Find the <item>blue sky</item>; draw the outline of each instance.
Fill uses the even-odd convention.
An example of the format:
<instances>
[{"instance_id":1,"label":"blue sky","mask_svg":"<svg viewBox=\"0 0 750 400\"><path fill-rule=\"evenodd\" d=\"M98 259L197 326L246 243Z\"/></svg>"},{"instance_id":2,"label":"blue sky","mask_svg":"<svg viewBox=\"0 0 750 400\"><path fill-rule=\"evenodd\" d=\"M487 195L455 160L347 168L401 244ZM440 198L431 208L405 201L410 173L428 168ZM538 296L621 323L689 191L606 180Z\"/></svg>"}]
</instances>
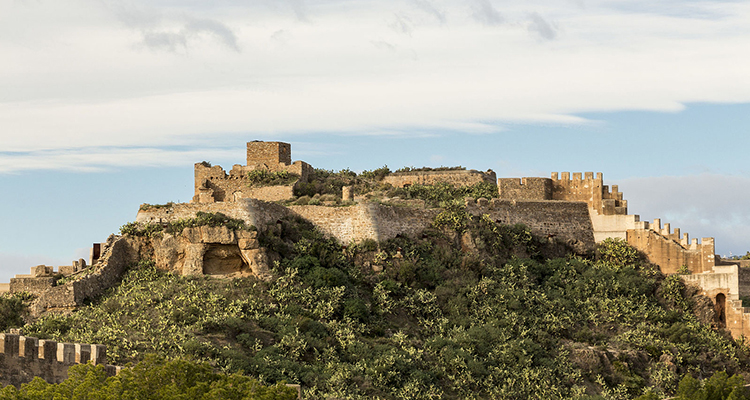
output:
<instances>
[{"instance_id":1,"label":"blue sky","mask_svg":"<svg viewBox=\"0 0 750 400\"><path fill-rule=\"evenodd\" d=\"M294 158L325 169L456 165L497 172L499 177L548 176L553 171L602 171L607 184L620 184L632 212L648 220L659 217L695 237L715 236L720 255L750 251L750 215L745 206L750 190L750 168L745 160L750 124L750 2L744 1L443 1L434 0L328 1L301 0L244 2L227 0L212 2L73 0L69 2L0 0L0 139L0 180L3 190L0 211L0 282L39 263L65 265L134 217L140 202L188 201L192 195L192 163L205 160L228 167L244 161L244 142L257 139L291 141Z\"/></svg>"}]
</instances>

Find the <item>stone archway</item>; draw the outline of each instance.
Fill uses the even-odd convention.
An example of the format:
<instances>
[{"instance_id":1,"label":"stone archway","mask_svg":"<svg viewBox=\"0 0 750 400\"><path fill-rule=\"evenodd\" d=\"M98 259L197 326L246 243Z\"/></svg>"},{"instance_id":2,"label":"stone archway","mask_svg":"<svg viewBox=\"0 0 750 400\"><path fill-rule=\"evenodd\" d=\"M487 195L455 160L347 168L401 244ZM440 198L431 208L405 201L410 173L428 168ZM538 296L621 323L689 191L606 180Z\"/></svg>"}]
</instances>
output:
<instances>
[{"instance_id":1,"label":"stone archway","mask_svg":"<svg viewBox=\"0 0 750 400\"><path fill-rule=\"evenodd\" d=\"M715 315L714 320L719 328L726 328L726 296L722 293L716 294L714 307Z\"/></svg>"}]
</instances>

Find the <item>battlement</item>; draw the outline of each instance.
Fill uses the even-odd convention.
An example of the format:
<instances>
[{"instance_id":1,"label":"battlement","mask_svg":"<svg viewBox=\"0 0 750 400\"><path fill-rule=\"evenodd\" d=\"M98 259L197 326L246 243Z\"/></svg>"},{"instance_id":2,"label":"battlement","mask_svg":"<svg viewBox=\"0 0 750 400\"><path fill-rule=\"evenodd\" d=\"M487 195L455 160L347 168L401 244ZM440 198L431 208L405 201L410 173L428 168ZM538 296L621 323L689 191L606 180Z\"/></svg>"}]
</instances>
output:
<instances>
[{"instance_id":1,"label":"battlement","mask_svg":"<svg viewBox=\"0 0 750 400\"><path fill-rule=\"evenodd\" d=\"M587 203L591 209L602 215L627 215L627 201L623 200L623 195L618 189L618 185L613 185L610 190L609 186L603 184L603 173L597 172L595 177L594 172L576 173L572 173L572 178L570 172L554 172L550 175L553 182L553 199L557 200L576 201L583 201Z\"/></svg>"},{"instance_id":2,"label":"battlement","mask_svg":"<svg viewBox=\"0 0 750 400\"><path fill-rule=\"evenodd\" d=\"M10 333L0 333L0 384L18 386L23 383L27 383L37 376L50 383L59 383L67 378L67 370L71 365L90 363L97 365L104 365L108 375L112 376L120 372L120 367L107 365L106 346L94 344L68 343L61 343L51 340L46 340Z\"/></svg>"},{"instance_id":3,"label":"battlement","mask_svg":"<svg viewBox=\"0 0 750 400\"><path fill-rule=\"evenodd\" d=\"M4 354L6 358L10 357L14 358L21 357L31 361L36 359L62 363L70 365L74 364L91 362L95 365L99 365L106 364L106 346L102 345L98 345L74 343L60 343L50 340L43 340L33 337L22 336L17 334L4 333L0 333L0 353Z\"/></svg>"},{"instance_id":4,"label":"battlement","mask_svg":"<svg viewBox=\"0 0 750 400\"><path fill-rule=\"evenodd\" d=\"M290 199L294 197L294 187L299 183L307 182L309 177L314 171L310 165L302 161L291 162L291 147L290 143L254 141L247 143L247 166L235 164L228 173L220 166L213 166L205 162L196 163L194 167L195 181L195 194L192 203L234 202L242 199L251 198L269 201L277 201ZM293 184L261 187L254 187L248 179L248 173L258 169L273 172L280 172L284 171L299 177L298 181Z\"/></svg>"}]
</instances>

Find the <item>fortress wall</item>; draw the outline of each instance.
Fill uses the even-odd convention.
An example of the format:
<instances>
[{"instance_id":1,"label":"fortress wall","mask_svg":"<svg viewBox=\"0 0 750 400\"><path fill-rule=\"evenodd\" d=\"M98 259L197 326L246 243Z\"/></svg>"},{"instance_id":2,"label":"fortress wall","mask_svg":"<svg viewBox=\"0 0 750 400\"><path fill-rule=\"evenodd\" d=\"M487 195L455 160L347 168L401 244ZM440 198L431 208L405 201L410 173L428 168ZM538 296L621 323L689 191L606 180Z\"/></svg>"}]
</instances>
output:
<instances>
[{"instance_id":1,"label":"fortress wall","mask_svg":"<svg viewBox=\"0 0 750 400\"><path fill-rule=\"evenodd\" d=\"M435 217L441 210L437 209L431 209L391 206L379 204L371 204L370 211L377 230L377 240L382 241L396 237L398 235L402 235L414 237L419 234L425 229L431 226Z\"/></svg>"},{"instance_id":2,"label":"fortress wall","mask_svg":"<svg viewBox=\"0 0 750 400\"><path fill-rule=\"evenodd\" d=\"M384 183L388 183L395 187L402 187L415 184L430 185L440 182L447 183L456 186L470 186L484 182L496 183L496 175L493 171L483 172L472 170L451 170L447 171L426 171L404 172L397 172L386 176L383 180Z\"/></svg>"},{"instance_id":3,"label":"fortress wall","mask_svg":"<svg viewBox=\"0 0 750 400\"><path fill-rule=\"evenodd\" d=\"M474 215L488 214L490 218L500 224L511 225L520 223L528 226L533 233L542 237L552 237L568 241L579 241L590 247L595 245L592 225L589 216L587 205L581 202L547 201L518 201L499 199L488 200L480 199L476 201L467 200L467 211Z\"/></svg>"},{"instance_id":4,"label":"fortress wall","mask_svg":"<svg viewBox=\"0 0 750 400\"><path fill-rule=\"evenodd\" d=\"M255 199L242 199L236 202L198 203L183 203L175 204L169 207L152 208L145 210L139 210L135 222L146 223L166 223L182 219L194 218L199 211L206 212L221 213L232 218L243 220L259 229L263 229L266 225L284 217L290 213L288 208L277 204Z\"/></svg>"},{"instance_id":5,"label":"fortress wall","mask_svg":"<svg viewBox=\"0 0 750 400\"><path fill-rule=\"evenodd\" d=\"M679 243L652 230L630 229L627 233L627 240L629 244L645 253L651 262L660 266L662 272L666 274L676 273L680 267L685 265L693 274L712 271L715 263L714 256L714 245L713 238L703 238L703 243L699 244L696 238L687 249Z\"/></svg>"},{"instance_id":6,"label":"fortress wall","mask_svg":"<svg viewBox=\"0 0 750 400\"><path fill-rule=\"evenodd\" d=\"M631 229L649 229L649 223L645 221L640 221L639 215L605 215L599 214L590 209L590 217L594 231L594 239L598 243L608 238L617 238L627 240L627 231Z\"/></svg>"},{"instance_id":7,"label":"fortress wall","mask_svg":"<svg viewBox=\"0 0 750 400\"><path fill-rule=\"evenodd\" d=\"M504 178L498 179L499 198L509 200L551 200L553 191L553 179L543 178L524 177L526 178Z\"/></svg>"},{"instance_id":8,"label":"fortress wall","mask_svg":"<svg viewBox=\"0 0 750 400\"><path fill-rule=\"evenodd\" d=\"M110 243L103 256L100 260L99 268L77 280L68 282L58 286L49 287L44 291L38 294L31 306L31 315L39 315L43 312L55 310L71 310L80 305L86 300L101 295L104 291L118 283L128 266L139 260L138 250L132 247L130 241L119 238Z\"/></svg>"},{"instance_id":9,"label":"fortress wall","mask_svg":"<svg viewBox=\"0 0 750 400\"><path fill-rule=\"evenodd\" d=\"M336 238L340 243L345 244L354 241L360 241L366 239L372 239L377 240L378 234L368 205L360 205L341 207L315 206L290 206L289 209L295 214L311 222L323 232L327 236Z\"/></svg>"},{"instance_id":10,"label":"fortress wall","mask_svg":"<svg viewBox=\"0 0 750 400\"><path fill-rule=\"evenodd\" d=\"M64 343L5 333L0 333L0 382L1 386L12 385L18 387L22 384L30 382L33 378L38 376L50 383L60 383L67 378L67 372L69 367L76 364L91 362L95 365L106 365L106 347L102 345ZM107 365L109 374L114 374L117 369Z\"/></svg>"},{"instance_id":11,"label":"fortress wall","mask_svg":"<svg viewBox=\"0 0 750 400\"><path fill-rule=\"evenodd\" d=\"M571 201L582 201L586 203L599 214L610 215L627 215L627 203L623 198L622 192L619 192L617 185L613 185L611 189L606 185L603 184L603 176L601 172L598 172L595 177L593 172L577 173L572 173L572 178L570 172L563 172L558 175L556 171L550 175L553 182L553 192L552 199L556 200Z\"/></svg>"},{"instance_id":12,"label":"fortress wall","mask_svg":"<svg viewBox=\"0 0 750 400\"><path fill-rule=\"evenodd\" d=\"M739 276L738 279L739 293L743 295L750 295L750 268L739 266L738 271Z\"/></svg>"}]
</instances>

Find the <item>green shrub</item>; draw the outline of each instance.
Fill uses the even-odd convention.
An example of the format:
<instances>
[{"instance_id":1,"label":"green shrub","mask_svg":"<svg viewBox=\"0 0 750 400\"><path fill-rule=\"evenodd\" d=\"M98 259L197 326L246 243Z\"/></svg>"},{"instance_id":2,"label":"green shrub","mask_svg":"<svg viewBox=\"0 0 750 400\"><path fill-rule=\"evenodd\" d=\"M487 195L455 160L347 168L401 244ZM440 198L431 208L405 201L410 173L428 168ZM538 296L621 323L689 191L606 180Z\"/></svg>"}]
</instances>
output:
<instances>
[{"instance_id":1,"label":"green shrub","mask_svg":"<svg viewBox=\"0 0 750 400\"><path fill-rule=\"evenodd\" d=\"M251 171L247 174L247 178L251 186L271 186L288 185L295 182L299 179L299 176L285 171L270 172L265 169L256 169Z\"/></svg>"}]
</instances>

